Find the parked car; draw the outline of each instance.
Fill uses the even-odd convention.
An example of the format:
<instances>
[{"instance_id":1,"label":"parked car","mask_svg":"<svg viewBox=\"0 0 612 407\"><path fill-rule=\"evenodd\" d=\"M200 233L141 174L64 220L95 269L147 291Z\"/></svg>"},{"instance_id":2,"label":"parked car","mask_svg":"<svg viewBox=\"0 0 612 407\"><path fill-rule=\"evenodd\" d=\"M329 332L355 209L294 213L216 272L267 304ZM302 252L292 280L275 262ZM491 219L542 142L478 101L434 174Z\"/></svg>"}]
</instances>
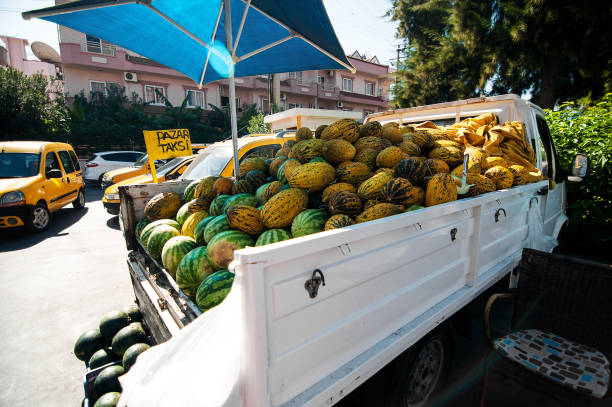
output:
<instances>
[{"instance_id":1,"label":"parked car","mask_svg":"<svg viewBox=\"0 0 612 407\"><path fill-rule=\"evenodd\" d=\"M136 151L109 151L105 152L94 153L92 157L85 165L85 172L84 177L87 182L101 182L104 174L109 171L132 165L141 158L144 153Z\"/></svg>"},{"instance_id":2,"label":"parked car","mask_svg":"<svg viewBox=\"0 0 612 407\"><path fill-rule=\"evenodd\" d=\"M227 140L209 145L206 150L197 155L195 160L185 171L180 178L193 180L203 178L207 176L216 175L227 177L232 177L234 168L233 159L233 149L232 140ZM256 156L264 158L273 158L277 152L287 140L294 140L295 136L295 132L282 132L276 135L264 134L257 134L242 137L238 139L238 154L240 162L250 157Z\"/></svg>"},{"instance_id":3,"label":"parked car","mask_svg":"<svg viewBox=\"0 0 612 407\"><path fill-rule=\"evenodd\" d=\"M145 153L133 164L129 166L113 170L105 173L102 178L101 183L102 190L105 191L110 186L121 181L145 174L150 173L150 166L148 160L148 154ZM204 150L209 144L192 144L192 149L194 155ZM156 169L170 160L155 160Z\"/></svg>"},{"instance_id":4,"label":"parked car","mask_svg":"<svg viewBox=\"0 0 612 407\"><path fill-rule=\"evenodd\" d=\"M127 179L110 186L106 189L102 201L103 201L103 205L109 214L114 215L119 214L119 208L120 202L118 190L119 186L144 184L153 183L153 179L151 173L148 173ZM193 161L196 156L192 154L191 156L179 157L173 159L161 166L155 171L159 182L165 182L165 181L178 178Z\"/></svg>"},{"instance_id":5,"label":"parked car","mask_svg":"<svg viewBox=\"0 0 612 407\"><path fill-rule=\"evenodd\" d=\"M0 142L0 229L25 225L34 231L42 231L48 228L51 218L51 214L71 202L76 209L85 207L85 191L81 168L73 148L69 144L50 142L28 141L12 141L10 142Z\"/></svg>"}]
</instances>

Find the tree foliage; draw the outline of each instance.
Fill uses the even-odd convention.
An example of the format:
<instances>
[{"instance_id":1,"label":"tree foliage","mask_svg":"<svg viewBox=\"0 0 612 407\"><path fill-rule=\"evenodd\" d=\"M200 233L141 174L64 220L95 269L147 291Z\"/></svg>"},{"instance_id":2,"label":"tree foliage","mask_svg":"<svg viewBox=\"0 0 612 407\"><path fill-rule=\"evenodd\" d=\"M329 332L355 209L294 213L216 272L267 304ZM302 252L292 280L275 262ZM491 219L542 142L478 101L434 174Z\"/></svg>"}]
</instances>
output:
<instances>
[{"instance_id":1,"label":"tree foliage","mask_svg":"<svg viewBox=\"0 0 612 407\"><path fill-rule=\"evenodd\" d=\"M270 133L271 129L269 124L264 122L264 115L262 112L258 112L249 119L247 130L248 134L255 134Z\"/></svg>"},{"instance_id":2,"label":"tree foliage","mask_svg":"<svg viewBox=\"0 0 612 407\"><path fill-rule=\"evenodd\" d=\"M411 106L467 98L482 94L514 93L532 95L535 102L543 106L552 107L556 101L575 99L587 96L596 100L612 89L612 51L609 46L612 34L608 27L612 16L612 8L602 0L589 1L549 0L394 0L387 14L394 20L399 22L397 36L405 41L404 58L399 67L399 83L395 90L395 103L400 106Z\"/></svg>"},{"instance_id":3,"label":"tree foliage","mask_svg":"<svg viewBox=\"0 0 612 407\"><path fill-rule=\"evenodd\" d=\"M69 115L64 103L65 102L63 94L53 79L48 79L40 74L28 76L11 67L0 67L0 140L43 140L64 141L67 137Z\"/></svg>"},{"instance_id":4,"label":"tree foliage","mask_svg":"<svg viewBox=\"0 0 612 407\"><path fill-rule=\"evenodd\" d=\"M588 106L581 106L572 102L563 103L558 110L547 110L547 118L563 168L570 168L572 160L577 153L586 153L589 157L589 172L581 183L567 182L568 203L567 212L569 224L565 249L594 257L605 258L612 262L612 254L609 249L612 239L612 191L609 187L612 183L612 93L608 93L599 103Z\"/></svg>"}]
</instances>

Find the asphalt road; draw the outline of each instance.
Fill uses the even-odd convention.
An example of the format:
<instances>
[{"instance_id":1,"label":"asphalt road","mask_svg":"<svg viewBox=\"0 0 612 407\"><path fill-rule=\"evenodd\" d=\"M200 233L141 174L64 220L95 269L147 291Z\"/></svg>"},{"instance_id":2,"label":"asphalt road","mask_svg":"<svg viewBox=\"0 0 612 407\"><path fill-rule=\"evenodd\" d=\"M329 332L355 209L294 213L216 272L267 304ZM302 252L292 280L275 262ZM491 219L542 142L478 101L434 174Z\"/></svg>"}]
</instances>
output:
<instances>
[{"instance_id":1,"label":"asphalt road","mask_svg":"<svg viewBox=\"0 0 612 407\"><path fill-rule=\"evenodd\" d=\"M99 187L89 187L87 191L86 209L78 210L68 206L53 214L52 222L48 230L39 234L32 234L24 230L10 229L0 230L0 328L0 368L3 378L0 382L0 406L78 406L84 396L82 380L86 365L75 357L72 351L76 340L82 332L97 327L100 319L106 312L125 307L134 301L126 260L127 253L117 218L106 213L101 202L102 192Z\"/></svg>"}]
</instances>

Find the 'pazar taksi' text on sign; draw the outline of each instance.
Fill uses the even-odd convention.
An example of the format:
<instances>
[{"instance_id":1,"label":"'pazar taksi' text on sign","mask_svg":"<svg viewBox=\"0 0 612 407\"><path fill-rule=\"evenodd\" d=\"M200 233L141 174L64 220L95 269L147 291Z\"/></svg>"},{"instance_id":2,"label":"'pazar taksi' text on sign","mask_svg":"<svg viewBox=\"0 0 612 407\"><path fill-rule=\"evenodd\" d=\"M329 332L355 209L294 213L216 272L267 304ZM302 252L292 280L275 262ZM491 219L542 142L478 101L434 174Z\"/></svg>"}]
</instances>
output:
<instances>
[{"instance_id":1,"label":"'pazar taksi' text on sign","mask_svg":"<svg viewBox=\"0 0 612 407\"><path fill-rule=\"evenodd\" d=\"M167 159L176 157L185 156L193 154L190 139L189 129L169 129L163 130L143 131L144 135L147 152L150 160Z\"/></svg>"}]
</instances>

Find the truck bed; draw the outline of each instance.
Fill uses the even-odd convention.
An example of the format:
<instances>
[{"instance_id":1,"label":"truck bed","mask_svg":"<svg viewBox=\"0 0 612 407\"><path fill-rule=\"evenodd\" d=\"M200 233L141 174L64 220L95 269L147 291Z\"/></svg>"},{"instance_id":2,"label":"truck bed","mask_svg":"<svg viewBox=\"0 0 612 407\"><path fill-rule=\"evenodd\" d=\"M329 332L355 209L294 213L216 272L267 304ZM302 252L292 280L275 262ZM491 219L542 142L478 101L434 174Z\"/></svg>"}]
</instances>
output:
<instances>
[{"instance_id":1,"label":"truck bed","mask_svg":"<svg viewBox=\"0 0 612 407\"><path fill-rule=\"evenodd\" d=\"M246 325L245 397L254 405L329 405L336 402L457 311L512 270L519 263L521 251L528 243L528 212L537 199L537 191L547 185L547 180L444 204L374 221L260 247L248 248L235 252L235 259L230 268L242 281L243 314ZM194 303L172 303L183 294L172 284L166 284L162 299L173 306L180 322L173 318L170 311L159 306L159 293L152 288L162 280L147 277L143 271L131 270L138 302L149 302L147 322L159 325L158 334L161 341L198 315L188 311ZM138 242L129 236L148 198L164 190L182 191L187 183L172 182L163 184L120 187L124 228L131 257L138 266L147 263L150 276L164 274L159 264L147 262L148 255L138 248ZM312 299L304 287L315 270L320 270L326 280Z\"/></svg>"}]
</instances>

